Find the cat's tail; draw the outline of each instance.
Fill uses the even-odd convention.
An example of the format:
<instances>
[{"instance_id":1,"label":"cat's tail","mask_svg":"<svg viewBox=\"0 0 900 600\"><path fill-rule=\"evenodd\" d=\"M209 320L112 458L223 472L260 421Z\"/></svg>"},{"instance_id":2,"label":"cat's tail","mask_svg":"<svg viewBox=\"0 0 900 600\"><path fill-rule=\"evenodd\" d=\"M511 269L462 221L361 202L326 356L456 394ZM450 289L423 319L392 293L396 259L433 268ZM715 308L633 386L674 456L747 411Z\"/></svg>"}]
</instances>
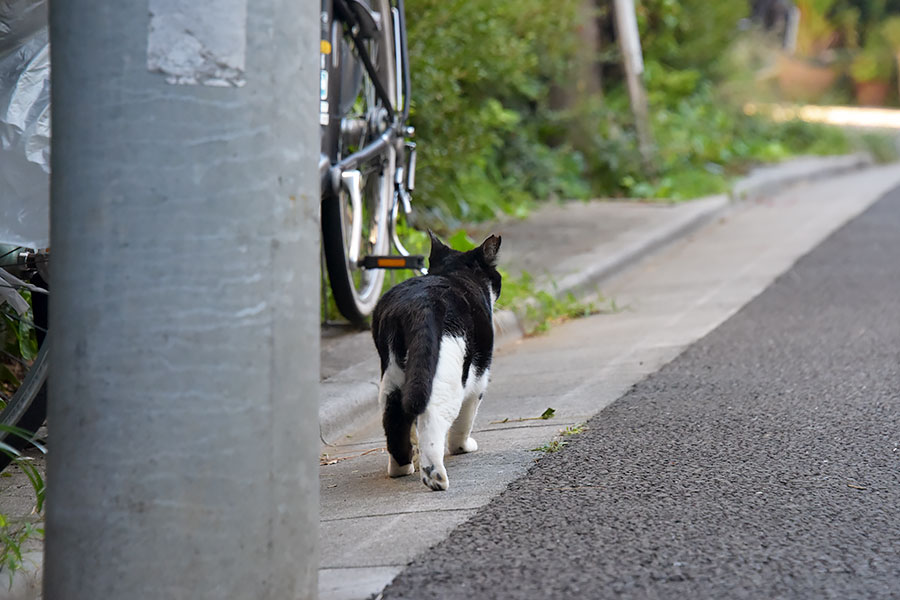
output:
<instances>
[{"instance_id":1,"label":"cat's tail","mask_svg":"<svg viewBox=\"0 0 900 600\"><path fill-rule=\"evenodd\" d=\"M431 318L421 322L416 321L403 323L402 327L407 344L407 349L405 369L405 379L402 389L402 405L405 412L412 416L418 416L425 412L432 390L432 385L435 375L438 361L440 344L440 330L435 320Z\"/></svg>"}]
</instances>

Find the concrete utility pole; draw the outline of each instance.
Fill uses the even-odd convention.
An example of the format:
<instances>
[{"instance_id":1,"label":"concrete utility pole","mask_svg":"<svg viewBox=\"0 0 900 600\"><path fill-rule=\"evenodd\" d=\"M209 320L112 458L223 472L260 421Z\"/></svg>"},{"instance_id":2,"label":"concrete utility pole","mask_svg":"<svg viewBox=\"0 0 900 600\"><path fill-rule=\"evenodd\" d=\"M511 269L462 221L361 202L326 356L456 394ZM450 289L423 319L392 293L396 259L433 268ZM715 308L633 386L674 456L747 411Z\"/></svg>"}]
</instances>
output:
<instances>
[{"instance_id":1,"label":"concrete utility pole","mask_svg":"<svg viewBox=\"0 0 900 600\"><path fill-rule=\"evenodd\" d=\"M615 25L618 42L623 59L623 63L630 103L634 117L640 152L646 168L651 171L655 170L653 164L653 145L646 92L642 81L643 63L639 34L636 21L634 0L614 0Z\"/></svg>"},{"instance_id":2,"label":"concrete utility pole","mask_svg":"<svg viewBox=\"0 0 900 600\"><path fill-rule=\"evenodd\" d=\"M317 453L319 441L317 411L319 290L318 87L318 3L283 0L152 0L102 3L72 0L54 4L51 17L53 120L51 229L52 357L44 599L50 600L147 599L298 599L316 596L318 505Z\"/></svg>"}]
</instances>

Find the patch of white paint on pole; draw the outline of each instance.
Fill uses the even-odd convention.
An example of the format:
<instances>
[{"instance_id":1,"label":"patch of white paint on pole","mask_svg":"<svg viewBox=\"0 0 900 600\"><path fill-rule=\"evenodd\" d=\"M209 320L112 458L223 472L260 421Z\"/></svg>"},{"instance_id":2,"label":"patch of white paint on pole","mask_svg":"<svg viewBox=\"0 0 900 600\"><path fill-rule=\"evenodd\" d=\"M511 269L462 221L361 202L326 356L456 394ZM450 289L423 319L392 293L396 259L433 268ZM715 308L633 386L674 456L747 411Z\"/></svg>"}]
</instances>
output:
<instances>
[{"instance_id":1,"label":"patch of white paint on pole","mask_svg":"<svg viewBox=\"0 0 900 600\"><path fill-rule=\"evenodd\" d=\"M642 74L644 70L640 41L635 12L634 0L615 0L614 5L616 31L624 68L631 107L635 120L635 125L644 171L651 175L656 171L647 97L643 82Z\"/></svg>"},{"instance_id":2,"label":"patch of white paint on pole","mask_svg":"<svg viewBox=\"0 0 900 600\"><path fill-rule=\"evenodd\" d=\"M209 0L202 2L187 0L149 0L150 19L147 50L147 67L150 71L164 74L168 83L228 87L242 87L245 83L246 26L247 10L246 0Z\"/></svg>"}]
</instances>

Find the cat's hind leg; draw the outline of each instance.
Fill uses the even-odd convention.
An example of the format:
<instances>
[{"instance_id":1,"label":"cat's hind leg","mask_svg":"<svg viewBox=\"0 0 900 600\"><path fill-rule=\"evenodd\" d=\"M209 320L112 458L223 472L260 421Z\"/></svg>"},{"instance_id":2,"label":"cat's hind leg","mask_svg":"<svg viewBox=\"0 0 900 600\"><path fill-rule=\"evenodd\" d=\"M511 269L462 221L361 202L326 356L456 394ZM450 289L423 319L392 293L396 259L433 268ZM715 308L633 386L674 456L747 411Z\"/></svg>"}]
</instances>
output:
<instances>
[{"instance_id":1,"label":"cat's hind leg","mask_svg":"<svg viewBox=\"0 0 900 600\"><path fill-rule=\"evenodd\" d=\"M446 445L447 433L450 427L450 421L438 410L430 405L425 412L418 417L417 426L419 461L423 483L435 491L442 491L448 489L449 481L443 461Z\"/></svg>"},{"instance_id":2,"label":"cat's hind leg","mask_svg":"<svg viewBox=\"0 0 900 600\"><path fill-rule=\"evenodd\" d=\"M389 477L398 477L413 474L415 469L413 462L413 450L410 435L410 430L414 419L402 410L400 389L396 389L387 394L385 408L383 415L383 423L389 456L388 473Z\"/></svg>"},{"instance_id":3,"label":"cat's hind leg","mask_svg":"<svg viewBox=\"0 0 900 600\"><path fill-rule=\"evenodd\" d=\"M489 376L487 369L483 374L475 379L465 386L464 397L459 414L449 430L448 439L448 449L453 454L462 454L476 451L478 447L476 440L470 436L477 411L486 389Z\"/></svg>"},{"instance_id":4,"label":"cat's hind leg","mask_svg":"<svg viewBox=\"0 0 900 600\"><path fill-rule=\"evenodd\" d=\"M423 482L433 490L440 491L448 489L449 481L443 462L449 429L459 413L463 398L462 375L463 362L465 351L465 343L462 338L446 336L441 341L440 351L430 397L424 413L418 417L417 426L419 461Z\"/></svg>"},{"instance_id":5,"label":"cat's hind leg","mask_svg":"<svg viewBox=\"0 0 900 600\"><path fill-rule=\"evenodd\" d=\"M388 366L383 375L379 389L379 401L382 411L384 428L389 456L388 463L388 476L393 477L400 477L414 473L412 442L410 438L410 432L414 419L404 412L402 407L400 387L404 380L404 374L391 357Z\"/></svg>"}]
</instances>

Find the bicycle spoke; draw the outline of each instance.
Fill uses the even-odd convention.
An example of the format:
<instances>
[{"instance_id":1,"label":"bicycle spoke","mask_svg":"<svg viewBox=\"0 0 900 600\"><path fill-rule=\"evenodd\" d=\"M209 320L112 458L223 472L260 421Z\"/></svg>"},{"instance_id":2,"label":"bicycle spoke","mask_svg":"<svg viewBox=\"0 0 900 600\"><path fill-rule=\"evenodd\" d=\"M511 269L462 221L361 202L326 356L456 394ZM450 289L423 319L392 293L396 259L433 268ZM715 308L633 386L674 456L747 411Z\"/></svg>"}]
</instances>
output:
<instances>
[{"instance_id":1,"label":"bicycle spoke","mask_svg":"<svg viewBox=\"0 0 900 600\"><path fill-rule=\"evenodd\" d=\"M0 261L4 258L22 250L23 250L23 247L17 247L1 255L0 256Z\"/></svg>"},{"instance_id":2,"label":"bicycle spoke","mask_svg":"<svg viewBox=\"0 0 900 600\"><path fill-rule=\"evenodd\" d=\"M13 312L7 312L3 311L1 314L6 317L10 319L18 322L30 328L32 328L43 333L47 333L47 329L36 324L33 321L25 319L18 315Z\"/></svg>"}]
</instances>

